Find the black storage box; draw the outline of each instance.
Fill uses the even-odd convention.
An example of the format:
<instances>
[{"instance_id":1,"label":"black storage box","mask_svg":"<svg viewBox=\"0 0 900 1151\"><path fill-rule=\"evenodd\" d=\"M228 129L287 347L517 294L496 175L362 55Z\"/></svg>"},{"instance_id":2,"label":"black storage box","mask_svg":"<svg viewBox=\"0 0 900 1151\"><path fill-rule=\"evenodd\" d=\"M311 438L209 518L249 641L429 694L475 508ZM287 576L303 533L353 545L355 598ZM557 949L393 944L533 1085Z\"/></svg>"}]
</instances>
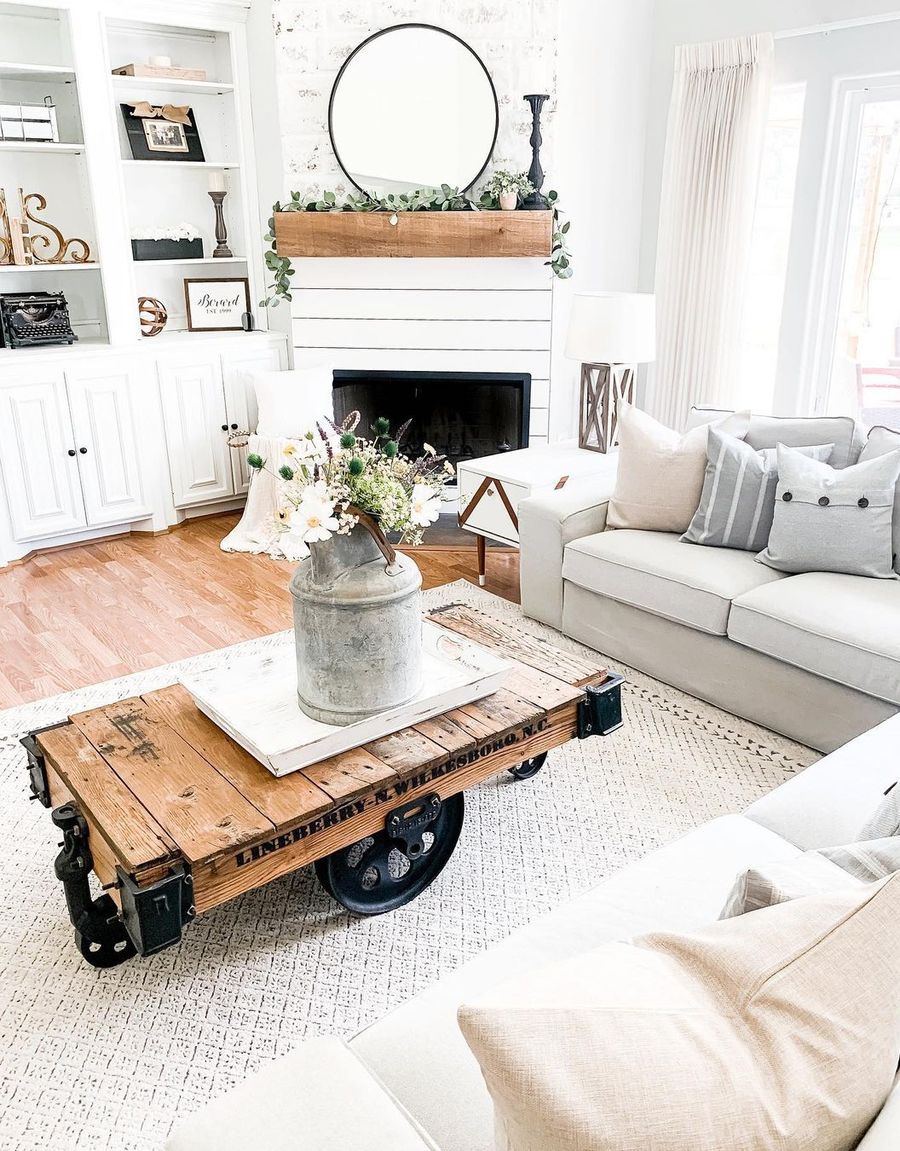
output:
<instances>
[{"instance_id":1,"label":"black storage box","mask_svg":"<svg viewBox=\"0 0 900 1151\"><path fill-rule=\"evenodd\" d=\"M183 239L174 240L170 239L132 239L131 244L134 261L157 260L198 259L203 258L203 242L201 237L193 240Z\"/></svg>"}]
</instances>

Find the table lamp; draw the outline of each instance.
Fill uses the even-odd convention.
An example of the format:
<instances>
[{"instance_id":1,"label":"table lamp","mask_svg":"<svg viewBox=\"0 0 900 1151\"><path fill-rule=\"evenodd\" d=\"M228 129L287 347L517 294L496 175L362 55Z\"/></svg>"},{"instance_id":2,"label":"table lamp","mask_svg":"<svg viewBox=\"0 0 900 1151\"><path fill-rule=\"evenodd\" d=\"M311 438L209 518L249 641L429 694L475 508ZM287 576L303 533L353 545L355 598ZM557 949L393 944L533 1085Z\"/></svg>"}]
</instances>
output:
<instances>
[{"instance_id":1,"label":"table lamp","mask_svg":"<svg viewBox=\"0 0 900 1151\"><path fill-rule=\"evenodd\" d=\"M652 362L656 355L655 295L649 294L593 292L575 294L569 325L565 356L582 363L579 406L579 447L605 453L617 444L617 406L620 400L633 403L637 364Z\"/></svg>"}]
</instances>

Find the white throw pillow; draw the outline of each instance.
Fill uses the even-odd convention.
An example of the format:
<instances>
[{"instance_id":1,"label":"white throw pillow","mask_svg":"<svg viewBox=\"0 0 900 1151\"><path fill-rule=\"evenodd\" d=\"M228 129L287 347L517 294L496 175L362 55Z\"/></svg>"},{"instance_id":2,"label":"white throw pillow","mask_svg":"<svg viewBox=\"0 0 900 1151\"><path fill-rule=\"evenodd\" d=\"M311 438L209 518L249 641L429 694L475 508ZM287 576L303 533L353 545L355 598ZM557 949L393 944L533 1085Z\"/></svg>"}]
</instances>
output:
<instances>
[{"instance_id":1,"label":"white throw pillow","mask_svg":"<svg viewBox=\"0 0 900 1151\"><path fill-rule=\"evenodd\" d=\"M460 1026L480 1065L495 1106L499 1147L507 1151L791 1151L852 1151L884 1104L895 1078L900 1040L900 874L865 888L785 903L683 935L657 933L629 943L615 943L511 980L459 1009Z\"/></svg>"},{"instance_id":2,"label":"white throw pillow","mask_svg":"<svg viewBox=\"0 0 900 1151\"><path fill-rule=\"evenodd\" d=\"M704 424L682 435L666 427L644 412L622 401L618 407L619 459L615 489L609 507L607 522L609 527L685 533L700 502L707 460L708 431L710 426L741 439L746 435L750 419L750 411L730 414L708 425Z\"/></svg>"},{"instance_id":3,"label":"white throw pillow","mask_svg":"<svg viewBox=\"0 0 900 1151\"><path fill-rule=\"evenodd\" d=\"M253 374L252 381L256 392L258 411L257 432L261 437L299 438L325 417L333 418L332 372L326 366L314 366L288 371L261 371Z\"/></svg>"},{"instance_id":4,"label":"white throw pillow","mask_svg":"<svg viewBox=\"0 0 900 1151\"><path fill-rule=\"evenodd\" d=\"M859 458L861 463L898 450L900 446L900 430L877 426L870 430L866 444ZM893 521L894 570L900 575L900 480L895 490Z\"/></svg>"}]
</instances>

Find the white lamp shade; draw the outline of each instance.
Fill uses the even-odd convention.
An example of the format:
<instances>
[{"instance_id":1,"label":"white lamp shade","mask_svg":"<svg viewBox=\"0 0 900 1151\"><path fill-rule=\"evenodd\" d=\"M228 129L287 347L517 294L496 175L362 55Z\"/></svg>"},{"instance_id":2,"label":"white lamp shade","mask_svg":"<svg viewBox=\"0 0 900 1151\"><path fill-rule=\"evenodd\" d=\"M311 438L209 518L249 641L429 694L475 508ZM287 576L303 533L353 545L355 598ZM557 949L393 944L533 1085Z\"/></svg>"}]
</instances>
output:
<instances>
[{"instance_id":1,"label":"white lamp shade","mask_svg":"<svg viewBox=\"0 0 900 1151\"><path fill-rule=\"evenodd\" d=\"M651 294L617 293L579 293L574 296L565 352L566 357L586 364L635 364L652 362L656 356L656 317L655 296Z\"/></svg>"}]
</instances>

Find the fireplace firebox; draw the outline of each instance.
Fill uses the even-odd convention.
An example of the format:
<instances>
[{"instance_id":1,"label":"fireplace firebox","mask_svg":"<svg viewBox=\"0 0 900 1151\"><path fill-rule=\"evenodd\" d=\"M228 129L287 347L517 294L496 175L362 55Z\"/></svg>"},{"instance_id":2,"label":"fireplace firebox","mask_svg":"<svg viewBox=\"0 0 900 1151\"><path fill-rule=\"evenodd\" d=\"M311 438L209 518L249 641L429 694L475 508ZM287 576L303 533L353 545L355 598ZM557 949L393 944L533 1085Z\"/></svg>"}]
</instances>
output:
<instances>
[{"instance_id":1,"label":"fireplace firebox","mask_svg":"<svg viewBox=\"0 0 900 1151\"><path fill-rule=\"evenodd\" d=\"M491 373L333 370L334 410L338 424L354 409L361 413L360 434L367 435L376 417L386 417L395 429L408 420L412 422L401 446L406 455L419 455L427 442L454 464L528 446L531 378L528 373Z\"/></svg>"}]
</instances>

